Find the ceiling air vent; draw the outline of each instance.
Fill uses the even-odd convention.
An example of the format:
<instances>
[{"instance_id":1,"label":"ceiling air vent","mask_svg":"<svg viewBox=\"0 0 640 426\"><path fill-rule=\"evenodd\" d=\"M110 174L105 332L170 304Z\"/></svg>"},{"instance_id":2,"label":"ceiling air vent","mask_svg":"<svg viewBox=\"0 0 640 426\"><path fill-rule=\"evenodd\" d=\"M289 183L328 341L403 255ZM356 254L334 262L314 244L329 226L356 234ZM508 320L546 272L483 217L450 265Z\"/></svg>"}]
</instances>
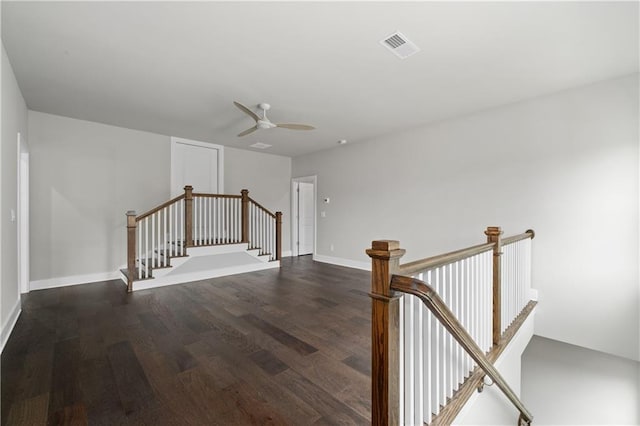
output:
<instances>
[{"instance_id":1,"label":"ceiling air vent","mask_svg":"<svg viewBox=\"0 0 640 426\"><path fill-rule=\"evenodd\" d=\"M404 59L420 51L420 49L404 35L400 32L396 32L383 39L380 43L402 59Z\"/></svg>"},{"instance_id":2,"label":"ceiling air vent","mask_svg":"<svg viewBox=\"0 0 640 426\"><path fill-rule=\"evenodd\" d=\"M259 142L249 146L255 148L260 149L265 149L271 147L272 145L267 144Z\"/></svg>"}]
</instances>

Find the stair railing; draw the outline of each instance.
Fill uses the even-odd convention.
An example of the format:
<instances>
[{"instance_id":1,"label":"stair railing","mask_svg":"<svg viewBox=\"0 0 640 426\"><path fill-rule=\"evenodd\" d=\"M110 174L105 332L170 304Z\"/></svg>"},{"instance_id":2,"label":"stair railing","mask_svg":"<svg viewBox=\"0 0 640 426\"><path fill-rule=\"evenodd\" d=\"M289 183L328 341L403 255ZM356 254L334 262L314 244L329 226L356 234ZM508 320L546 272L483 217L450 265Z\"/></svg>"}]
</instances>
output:
<instances>
[{"instance_id":1,"label":"stair railing","mask_svg":"<svg viewBox=\"0 0 640 426\"><path fill-rule=\"evenodd\" d=\"M491 363L504 348L506 339L514 334L512 324L518 327L536 303L529 302L531 238L535 235L532 231L502 240L500 227L489 227L486 232L488 243L401 265L399 261L405 252L396 241L374 241L367 253L372 259L372 421L373 425L402 424L450 424L472 393L465 386L481 387L483 375L488 375L505 393L520 412L519 422L530 424L532 417ZM519 324L513 323L518 316Z\"/></svg>"},{"instance_id":2,"label":"stair railing","mask_svg":"<svg viewBox=\"0 0 640 426\"><path fill-rule=\"evenodd\" d=\"M281 231L282 212L272 213L249 197L249 191L245 189L238 195L194 193L192 186L185 186L184 193L137 217L135 211L127 211L127 290L132 291L133 281L152 278L152 269L160 267L167 267L172 257L186 256L188 247L245 243L252 249L258 249L260 255L269 255L269 261L281 260Z\"/></svg>"},{"instance_id":3,"label":"stair railing","mask_svg":"<svg viewBox=\"0 0 640 426\"><path fill-rule=\"evenodd\" d=\"M281 236L282 212L272 213L249 197L249 249L260 249L259 255L267 255L273 260L281 258Z\"/></svg>"},{"instance_id":4,"label":"stair railing","mask_svg":"<svg viewBox=\"0 0 640 426\"><path fill-rule=\"evenodd\" d=\"M193 193L193 246L213 245L236 244L242 242L242 217L241 213L242 203L242 195L236 195Z\"/></svg>"}]
</instances>

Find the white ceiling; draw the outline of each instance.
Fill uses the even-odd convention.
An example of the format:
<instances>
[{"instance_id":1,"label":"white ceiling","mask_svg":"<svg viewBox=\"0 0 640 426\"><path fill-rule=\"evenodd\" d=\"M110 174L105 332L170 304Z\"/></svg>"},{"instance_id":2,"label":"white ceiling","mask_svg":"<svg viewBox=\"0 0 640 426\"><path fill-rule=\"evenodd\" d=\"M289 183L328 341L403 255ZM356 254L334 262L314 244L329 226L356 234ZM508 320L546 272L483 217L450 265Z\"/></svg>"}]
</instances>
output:
<instances>
[{"instance_id":1,"label":"white ceiling","mask_svg":"<svg viewBox=\"0 0 640 426\"><path fill-rule=\"evenodd\" d=\"M2 39L29 109L246 149L257 141L273 145L267 152L295 157L310 152L337 146L339 138L353 143L427 123L638 71L638 2L586 2L291 2L287 3L249 2L2 2ZM269 115L274 122L310 123L318 127L315 131L263 130L239 139L236 134L253 125L253 121L233 106L234 99L252 107L263 101L273 105ZM402 61L379 44L380 40L398 29L422 49L418 54Z\"/></svg>"}]
</instances>

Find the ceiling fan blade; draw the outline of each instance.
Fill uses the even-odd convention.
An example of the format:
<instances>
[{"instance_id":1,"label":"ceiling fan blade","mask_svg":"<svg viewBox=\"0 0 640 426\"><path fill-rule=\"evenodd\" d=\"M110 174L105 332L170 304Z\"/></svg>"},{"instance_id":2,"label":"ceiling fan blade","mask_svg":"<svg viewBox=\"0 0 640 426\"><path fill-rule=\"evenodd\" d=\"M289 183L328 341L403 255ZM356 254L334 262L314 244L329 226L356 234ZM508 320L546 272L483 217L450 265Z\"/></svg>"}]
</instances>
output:
<instances>
[{"instance_id":1,"label":"ceiling fan blade","mask_svg":"<svg viewBox=\"0 0 640 426\"><path fill-rule=\"evenodd\" d=\"M259 129L258 128L257 126L256 126L254 126L242 132L237 135L239 137L245 136Z\"/></svg>"},{"instance_id":2,"label":"ceiling fan blade","mask_svg":"<svg viewBox=\"0 0 640 426\"><path fill-rule=\"evenodd\" d=\"M260 118L257 114L242 104L236 101L233 101L234 105L242 111L244 112L251 117L257 122Z\"/></svg>"},{"instance_id":3,"label":"ceiling fan blade","mask_svg":"<svg viewBox=\"0 0 640 426\"><path fill-rule=\"evenodd\" d=\"M299 124L276 124L276 127L297 130L313 130L316 128L314 127L309 125Z\"/></svg>"}]
</instances>

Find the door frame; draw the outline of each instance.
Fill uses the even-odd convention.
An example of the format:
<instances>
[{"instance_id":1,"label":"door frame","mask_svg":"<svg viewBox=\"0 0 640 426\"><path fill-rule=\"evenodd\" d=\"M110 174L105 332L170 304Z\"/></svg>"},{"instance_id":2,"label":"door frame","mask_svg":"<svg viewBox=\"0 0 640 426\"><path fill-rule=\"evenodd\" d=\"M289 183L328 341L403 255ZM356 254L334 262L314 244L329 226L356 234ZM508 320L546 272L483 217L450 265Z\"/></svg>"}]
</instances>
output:
<instances>
[{"instance_id":1,"label":"door frame","mask_svg":"<svg viewBox=\"0 0 640 426\"><path fill-rule=\"evenodd\" d=\"M177 168L176 155L175 155L177 144L185 144L208 149L215 149L218 151L217 160L217 170L218 174L217 178L218 188L218 194L224 194L224 146L216 144L171 136L171 155L170 176L170 188L171 198L179 195L184 192L174 193L174 188L176 188L178 179L175 173Z\"/></svg>"},{"instance_id":2,"label":"door frame","mask_svg":"<svg viewBox=\"0 0 640 426\"><path fill-rule=\"evenodd\" d=\"M291 214L292 218L291 223L291 250L292 256L299 256L298 235L299 220L297 206L298 208L298 199L297 184L301 182L313 184L313 210L314 214L313 219L313 248L312 255L314 259L317 251L317 175L292 178L291 185Z\"/></svg>"},{"instance_id":3,"label":"door frame","mask_svg":"<svg viewBox=\"0 0 640 426\"><path fill-rule=\"evenodd\" d=\"M19 131L17 134L17 255L18 259L17 272L20 293L28 293L30 290L30 261L29 228L29 161L30 163L28 142L23 137Z\"/></svg>"}]
</instances>

